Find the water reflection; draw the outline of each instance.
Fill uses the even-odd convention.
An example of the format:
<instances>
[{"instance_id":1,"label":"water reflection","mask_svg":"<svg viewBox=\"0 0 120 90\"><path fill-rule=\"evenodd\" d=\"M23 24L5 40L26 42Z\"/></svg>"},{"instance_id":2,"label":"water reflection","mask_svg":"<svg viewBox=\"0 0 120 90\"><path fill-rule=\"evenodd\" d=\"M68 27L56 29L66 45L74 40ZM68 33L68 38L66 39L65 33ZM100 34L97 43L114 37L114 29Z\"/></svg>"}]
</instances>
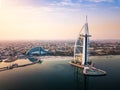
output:
<instances>
[{"instance_id":1,"label":"water reflection","mask_svg":"<svg viewBox=\"0 0 120 90\"><path fill-rule=\"evenodd\" d=\"M74 75L77 89L80 90L88 90L89 77L84 75L83 72L84 71L80 68L75 67L74 70Z\"/></svg>"}]
</instances>

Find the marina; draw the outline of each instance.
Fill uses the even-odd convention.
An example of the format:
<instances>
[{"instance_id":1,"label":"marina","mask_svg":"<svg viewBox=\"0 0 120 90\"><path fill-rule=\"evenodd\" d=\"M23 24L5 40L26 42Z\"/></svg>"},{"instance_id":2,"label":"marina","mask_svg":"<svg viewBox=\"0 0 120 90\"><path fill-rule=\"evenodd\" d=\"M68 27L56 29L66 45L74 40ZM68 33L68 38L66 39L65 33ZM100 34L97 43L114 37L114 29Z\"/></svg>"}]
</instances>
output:
<instances>
[{"instance_id":1,"label":"marina","mask_svg":"<svg viewBox=\"0 0 120 90\"><path fill-rule=\"evenodd\" d=\"M8 66L2 67L0 68L0 72L3 71L10 70L16 68L24 67L32 65L39 63L41 63L43 62L39 59L35 60L33 60L35 61L30 63L19 65L18 63L14 63Z\"/></svg>"}]
</instances>

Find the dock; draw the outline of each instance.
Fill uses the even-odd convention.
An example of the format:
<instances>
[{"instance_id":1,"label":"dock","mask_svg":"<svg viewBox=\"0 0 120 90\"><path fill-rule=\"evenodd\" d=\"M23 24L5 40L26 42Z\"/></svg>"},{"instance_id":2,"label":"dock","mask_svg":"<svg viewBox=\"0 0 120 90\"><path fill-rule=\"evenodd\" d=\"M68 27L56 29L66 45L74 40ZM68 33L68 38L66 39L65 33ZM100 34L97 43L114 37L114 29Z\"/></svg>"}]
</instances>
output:
<instances>
[{"instance_id":1,"label":"dock","mask_svg":"<svg viewBox=\"0 0 120 90\"><path fill-rule=\"evenodd\" d=\"M14 68L25 67L26 66L33 65L42 61L39 60L37 60L31 63L20 65L16 64L12 64L12 65L0 68L0 72L3 71L10 70Z\"/></svg>"},{"instance_id":2,"label":"dock","mask_svg":"<svg viewBox=\"0 0 120 90\"><path fill-rule=\"evenodd\" d=\"M73 66L83 69L83 74L87 76L103 76L107 74L106 72L100 69L98 69L92 66L89 67L89 66L82 65L71 62L68 63L71 64Z\"/></svg>"},{"instance_id":3,"label":"dock","mask_svg":"<svg viewBox=\"0 0 120 90\"><path fill-rule=\"evenodd\" d=\"M74 66L84 69L84 65L77 64L70 61L69 64L72 64L70 65Z\"/></svg>"}]
</instances>

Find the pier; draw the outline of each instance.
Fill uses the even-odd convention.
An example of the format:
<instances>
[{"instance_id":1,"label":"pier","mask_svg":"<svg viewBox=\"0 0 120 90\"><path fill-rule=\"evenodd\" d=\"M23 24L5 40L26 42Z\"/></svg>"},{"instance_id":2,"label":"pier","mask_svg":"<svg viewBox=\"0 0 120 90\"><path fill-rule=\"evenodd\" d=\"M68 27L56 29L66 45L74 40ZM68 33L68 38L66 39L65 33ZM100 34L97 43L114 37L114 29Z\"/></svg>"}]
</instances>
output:
<instances>
[{"instance_id":1,"label":"pier","mask_svg":"<svg viewBox=\"0 0 120 90\"><path fill-rule=\"evenodd\" d=\"M9 66L4 67L0 68L0 72L3 71L10 70L15 68L24 67L31 65L33 65L42 61L38 59L38 60L35 61L31 63L20 65L19 65L16 63Z\"/></svg>"}]
</instances>

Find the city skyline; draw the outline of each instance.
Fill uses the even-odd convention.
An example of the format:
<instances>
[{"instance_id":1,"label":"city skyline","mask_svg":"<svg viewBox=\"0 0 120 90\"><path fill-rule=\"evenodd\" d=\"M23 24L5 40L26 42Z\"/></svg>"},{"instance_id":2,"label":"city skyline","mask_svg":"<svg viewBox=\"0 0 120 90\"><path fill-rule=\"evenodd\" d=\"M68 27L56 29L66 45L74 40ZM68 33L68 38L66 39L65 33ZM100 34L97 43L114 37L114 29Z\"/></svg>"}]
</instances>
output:
<instances>
[{"instance_id":1,"label":"city skyline","mask_svg":"<svg viewBox=\"0 0 120 90\"><path fill-rule=\"evenodd\" d=\"M92 35L92 39L119 39L120 37L120 27L119 22L120 24L120 17L119 19L120 13L120 1L118 0L0 0L0 12L1 10L0 17L0 40L61 40L76 39L81 29L85 22L85 18L87 14L88 18L88 22L90 34Z\"/></svg>"}]
</instances>

